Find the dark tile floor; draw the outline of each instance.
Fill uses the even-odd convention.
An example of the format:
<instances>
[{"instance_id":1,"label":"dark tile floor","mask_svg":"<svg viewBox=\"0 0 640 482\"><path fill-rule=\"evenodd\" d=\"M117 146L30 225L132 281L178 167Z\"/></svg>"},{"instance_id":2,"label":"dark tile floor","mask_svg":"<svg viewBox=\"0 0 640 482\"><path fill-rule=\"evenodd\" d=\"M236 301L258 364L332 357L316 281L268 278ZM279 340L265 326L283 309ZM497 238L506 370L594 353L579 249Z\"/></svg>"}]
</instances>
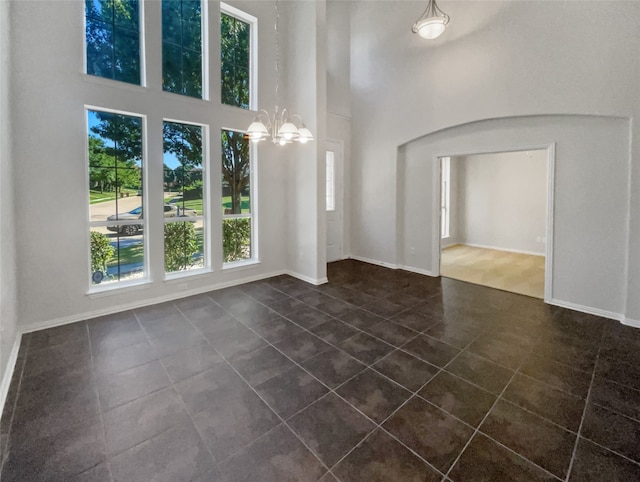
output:
<instances>
[{"instance_id":1,"label":"dark tile floor","mask_svg":"<svg viewBox=\"0 0 640 482\"><path fill-rule=\"evenodd\" d=\"M0 426L3 481L313 481L519 481L548 480L591 481L640 480L640 332L609 320L547 306L538 300L446 279L441 280L346 260L329 266L329 284L318 287L284 276L24 336L12 385Z\"/></svg>"}]
</instances>

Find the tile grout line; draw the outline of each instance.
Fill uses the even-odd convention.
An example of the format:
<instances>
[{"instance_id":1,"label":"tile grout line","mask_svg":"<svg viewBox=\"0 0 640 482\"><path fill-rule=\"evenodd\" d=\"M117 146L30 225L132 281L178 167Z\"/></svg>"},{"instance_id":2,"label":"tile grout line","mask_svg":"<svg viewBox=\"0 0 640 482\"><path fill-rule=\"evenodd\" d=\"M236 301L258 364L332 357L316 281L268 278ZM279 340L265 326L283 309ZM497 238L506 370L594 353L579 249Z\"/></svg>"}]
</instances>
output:
<instances>
[{"instance_id":1,"label":"tile grout line","mask_svg":"<svg viewBox=\"0 0 640 482\"><path fill-rule=\"evenodd\" d=\"M91 369L91 376L94 392L97 400L102 429L102 434L105 450L106 460L109 476L111 481L114 481L111 459L111 454L107 443L106 426L100 393L97 384L97 377L95 373L94 352L93 345L91 341L91 334L89 324L85 321L86 330L89 346Z\"/></svg>"},{"instance_id":2,"label":"tile grout line","mask_svg":"<svg viewBox=\"0 0 640 482\"><path fill-rule=\"evenodd\" d=\"M566 476L564 480L568 482L573 468L582 431L588 409L596 373L598 363L600 356L600 352L602 348L601 344L604 337L604 329L601 335L600 344L592 372L589 388L585 400L585 404L582 415L573 449L572 454Z\"/></svg>"},{"instance_id":3,"label":"tile grout line","mask_svg":"<svg viewBox=\"0 0 640 482\"><path fill-rule=\"evenodd\" d=\"M2 460L0 460L0 481L1 479L5 463L9 456L10 452L10 446L11 436L13 429L13 425L16 409L18 405L18 401L20 397L23 379L24 379L24 373L30 352L31 342L31 334L29 334L28 339L22 364L18 378L18 385L15 399L11 408L11 412L5 450L1 453Z\"/></svg>"},{"instance_id":4,"label":"tile grout line","mask_svg":"<svg viewBox=\"0 0 640 482\"><path fill-rule=\"evenodd\" d=\"M320 463L329 473L330 469L302 439L298 435L288 424L285 419L278 414L271 406L257 391L246 379L242 374L240 374L227 358L222 355L210 342L207 337L204 336L198 326L189 319L183 312L180 308L174 305L180 313L198 332L202 336L203 336L209 345L224 361L242 380L246 385L271 411L280 421L309 451ZM226 458L219 461L214 457L215 464L221 473L220 466L222 463L230 459L238 453L245 449L261 438L267 433L271 431L275 427L271 427L273 428L263 434L234 452L227 456ZM216 301L209 297L209 299L218 306L219 306L226 312L230 314L230 312L216 302ZM296 362L287 357L290 360L297 366ZM234 320L235 318L238 322L243 323L238 320L232 315L231 315ZM277 350L274 346L269 344L271 347ZM180 398L182 399L182 396L177 392ZM208 448L208 445L205 441L205 444ZM260 335L254 332L263 339ZM249 328L251 331L251 327L246 327ZM307 409L306 407L301 410ZM204 440L201 434L201 438ZM281 352L278 350L279 354ZM308 406L313 405L309 404Z\"/></svg>"},{"instance_id":5,"label":"tile grout line","mask_svg":"<svg viewBox=\"0 0 640 482\"><path fill-rule=\"evenodd\" d=\"M388 433L385 429L381 427L381 424L379 424L374 420L364 413L358 408L354 406L354 405L339 394L336 390L346 384L354 378L361 374L364 371L368 369L373 369L372 366L374 364L368 364L370 365L363 364L364 368L359 372L341 383L335 387L333 389L327 385L321 380L320 380L302 366L292 359L289 356L282 352L276 347L265 339L265 343L266 342L273 348L293 362L297 367L303 370L327 388L330 390L325 394L306 406L301 409L286 419L289 420L318 402L326 397L332 393L339 398L349 405L351 408L355 410L363 416L368 420L373 423L375 427L371 431L366 434L362 440L361 440L344 455L331 467L330 472L345 458L367 438L374 432L379 428L389 435L390 435L403 446L419 457L422 461L426 462L428 466L434 468L439 474L441 471L437 469L429 462L424 459L416 453L409 447L399 440L394 436ZM391 415L384 420L383 423L390 417L410 400L413 398L413 393L408 399L395 410L393 411ZM383 374L380 374L391 381L395 384L405 389L405 387L403 387L395 381L390 379ZM245 325L248 328L255 333L260 337L264 339L260 334L256 332L250 327ZM311 332L306 328L299 325L304 330L309 332L313 335L317 337L318 336ZM234 315L225 308L223 307L221 308L230 314L235 319L236 319ZM345 353L361 363L362 362L346 352ZM418 391L422 389L428 382L428 381L420 387ZM453 359L455 359L463 350L460 350ZM335 346L334 347L341 351L345 351L340 348ZM297 435L287 424L287 426L293 433ZM438 372L433 376L435 377L442 369L440 368ZM311 450L307 445L303 442L304 445ZM237 320L241 323L244 324L241 320ZM377 363L379 360L377 360L373 363ZM291 319L290 322L295 323ZM416 336L417 337L420 333L417 333ZM217 304L215 300L212 301ZM313 358L312 356L308 359ZM428 380L430 381L433 377ZM267 404L270 408L272 407ZM390 353L394 351L393 349ZM413 392L407 390L411 393ZM313 452L315 456L315 452L311 451ZM226 362L231 364L228 361ZM248 382L245 381L248 385ZM277 413L275 414L280 416ZM379 340L385 342L383 340ZM436 408L440 409L439 407ZM311 305L306 305L309 306ZM393 347L396 348L398 347ZM319 355L322 353L318 354ZM234 370L235 372L235 367Z\"/></svg>"},{"instance_id":6,"label":"tile grout line","mask_svg":"<svg viewBox=\"0 0 640 482\"><path fill-rule=\"evenodd\" d=\"M445 476L447 478L460 459L462 455L480 430L481 427L500 400L503 399L503 396L507 389L511 384L525 362L530 357L533 352L534 348L541 337L541 335L532 346L526 356L522 360L517 368L503 389L487 412L483 418L478 424L473 433L449 468Z\"/></svg>"},{"instance_id":7,"label":"tile grout line","mask_svg":"<svg viewBox=\"0 0 640 482\"><path fill-rule=\"evenodd\" d=\"M158 361L163 369L166 376L169 381L169 385L176 394L187 414L192 425L210 456L214 467L217 467L216 459L207 443L206 443L202 434L193 420L193 415L184 401L181 395L178 391L161 358L154 346L149 335L144 328L137 314L133 310L133 315L151 348L155 350L158 356L159 357L152 361ZM175 425L173 425L135 445L134 447L165 433L175 427ZM180 314L188 323L192 325L191 321L187 319L184 315L174 303L172 304ZM155 393L167 387L163 387L160 389L156 390L150 393ZM206 471L198 475L205 475L210 469L209 467ZM190 346L178 351L187 350L193 346Z\"/></svg>"}]
</instances>

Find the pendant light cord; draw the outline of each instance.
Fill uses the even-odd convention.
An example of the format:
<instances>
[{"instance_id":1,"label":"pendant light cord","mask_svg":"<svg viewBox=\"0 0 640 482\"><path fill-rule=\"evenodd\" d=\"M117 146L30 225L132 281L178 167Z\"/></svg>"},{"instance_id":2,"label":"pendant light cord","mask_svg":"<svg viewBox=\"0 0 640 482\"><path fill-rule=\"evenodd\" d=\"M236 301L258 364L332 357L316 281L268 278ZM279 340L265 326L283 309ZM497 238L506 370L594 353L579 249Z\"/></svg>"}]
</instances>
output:
<instances>
[{"instance_id":1,"label":"pendant light cord","mask_svg":"<svg viewBox=\"0 0 640 482\"><path fill-rule=\"evenodd\" d=\"M279 41L279 33L278 29L279 19L279 13L278 0L275 0L275 22L274 26L275 34L275 41L276 45L275 60L276 86L276 116L279 103Z\"/></svg>"}]
</instances>

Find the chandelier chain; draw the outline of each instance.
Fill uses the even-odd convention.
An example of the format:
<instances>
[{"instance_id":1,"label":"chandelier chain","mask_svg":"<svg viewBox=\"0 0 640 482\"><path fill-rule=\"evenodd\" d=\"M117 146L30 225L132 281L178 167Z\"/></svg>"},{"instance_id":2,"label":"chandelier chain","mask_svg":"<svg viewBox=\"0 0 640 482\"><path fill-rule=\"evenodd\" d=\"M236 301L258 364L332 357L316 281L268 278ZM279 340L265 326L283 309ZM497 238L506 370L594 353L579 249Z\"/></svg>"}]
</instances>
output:
<instances>
[{"instance_id":1,"label":"chandelier chain","mask_svg":"<svg viewBox=\"0 0 640 482\"><path fill-rule=\"evenodd\" d=\"M276 46L275 53L275 63L276 85L275 91L276 95L276 111L279 104L279 82L280 78L279 69L279 52L280 48L279 43L279 33L278 29L279 19L279 11L278 0L274 2L275 4L275 21L274 25L275 35L275 42Z\"/></svg>"}]
</instances>

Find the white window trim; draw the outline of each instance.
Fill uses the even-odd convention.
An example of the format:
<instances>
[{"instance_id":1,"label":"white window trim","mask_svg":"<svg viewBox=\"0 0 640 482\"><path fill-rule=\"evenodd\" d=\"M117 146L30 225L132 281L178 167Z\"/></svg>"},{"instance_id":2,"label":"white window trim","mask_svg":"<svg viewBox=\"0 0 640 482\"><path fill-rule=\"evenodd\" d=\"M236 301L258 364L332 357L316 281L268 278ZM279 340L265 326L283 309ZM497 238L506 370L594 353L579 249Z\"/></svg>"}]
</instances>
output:
<instances>
[{"instance_id":1,"label":"white window trim","mask_svg":"<svg viewBox=\"0 0 640 482\"><path fill-rule=\"evenodd\" d=\"M143 87L147 87L146 62L145 26L145 12L144 1L140 0L138 3L139 15L138 21L139 25L139 35L140 55L139 59L140 73L140 84L138 85L98 76L87 73L87 62L86 11L85 2L78 2L82 9L83 45L82 52L83 56L82 63L83 68L82 72L86 77L102 79L110 83L115 82L132 86Z\"/></svg>"},{"instance_id":2,"label":"white window trim","mask_svg":"<svg viewBox=\"0 0 640 482\"><path fill-rule=\"evenodd\" d=\"M258 54L258 18L237 8L220 1L220 12L238 19L250 25L250 39L249 44L250 48L249 73L249 110L256 111L258 107ZM220 69L218 69L218 77L220 74ZM220 23L220 17L217 22ZM228 106L232 108L237 106Z\"/></svg>"},{"instance_id":3,"label":"white window trim","mask_svg":"<svg viewBox=\"0 0 640 482\"><path fill-rule=\"evenodd\" d=\"M451 183L450 166L451 157L440 157L441 167L441 239L449 239L451 235L450 224L451 198L450 187Z\"/></svg>"},{"instance_id":4,"label":"white window trim","mask_svg":"<svg viewBox=\"0 0 640 482\"><path fill-rule=\"evenodd\" d=\"M143 174L142 179L142 206L147 206L148 178L148 149L147 116L143 114L119 110L98 106L84 104L85 132L85 196L87 231L87 256L88 266L87 278L90 287L86 293L90 295L122 288L126 288L150 283L149 270L149 244L147 236L143 233L143 269L144 276L130 280L112 282L105 284L92 284L90 232L92 227L97 227L115 224L114 222L98 221L91 221L90 195L88 187L90 183L89 170L89 132L88 115L89 111L97 111L141 118L142 124L141 130L142 136L142 153L141 166ZM148 233L148 216L140 220L121 220L116 223L120 225L131 224L142 224L144 233Z\"/></svg>"},{"instance_id":5,"label":"white window trim","mask_svg":"<svg viewBox=\"0 0 640 482\"><path fill-rule=\"evenodd\" d=\"M257 222L258 218L257 195L257 180L256 159L258 151L256 143L249 142L249 147L250 165L249 169L250 179L250 214L221 214L221 228L224 219L228 219L251 218L250 227L251 234L250 238L251 248L251 258L230 262L224 262L224 257L223 250L221 250L222 255L222 269L224 270L236 267L260 263L258 244ZM222 127L220 131L224 130L240 133L245 133L244 131L237 129ZM220 245L222 247L224 233L222 228L221 232ZM219 161L222 163L222 154Z\"/></svg>"},{"instance_id":6,"label":"white window trim","mask_svg":"<svg viewBox=\"0 0 640 482\"><path fill-rule=\"evenodd\" d=\"M211 191L210 161L209 150L210 139L209 134L209 126L205 124L189 121L180 120L171 118L163 118L162 123L168 122L196 126L202 128L202 164L203 192L203 215L197 216L189 216L169 218L164 218L163 229L165 224L175 222L202 221L204 234L203 247L205 262L203 267L183 271L171 272L164 271L164 277L165 281L178 278L186 278L192 276L196 276L200 274L213 272L211 258L211 211L210 207ZM164 259L164 238L163 240L163 261Z\"/></svg>"}]
</instances>

